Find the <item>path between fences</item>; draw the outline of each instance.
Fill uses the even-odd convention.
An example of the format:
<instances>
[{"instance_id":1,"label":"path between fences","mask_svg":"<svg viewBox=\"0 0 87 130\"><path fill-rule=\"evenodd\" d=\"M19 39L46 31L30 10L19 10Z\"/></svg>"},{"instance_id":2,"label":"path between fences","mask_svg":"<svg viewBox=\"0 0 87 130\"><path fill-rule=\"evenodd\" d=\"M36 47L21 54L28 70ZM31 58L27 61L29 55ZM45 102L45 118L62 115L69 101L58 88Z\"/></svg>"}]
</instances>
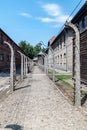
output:
<instances>
[{"instance_id":1,"label":"path between fences","mask_svg":"<svg viewBox=\"0 0 87 130\"><path fill-rule=\"evenodd\" d=\"M87 130L87 117L84 115L83 115L81 111L75 107L69 104L68 102L60 91L60 90L57 89L52 81L36 66L35 66L32 74L29 74L16 88L15 92L8 96L4 101L0 103L0 128L4 130L49 130Z\"/></svg>"}]
</instances>

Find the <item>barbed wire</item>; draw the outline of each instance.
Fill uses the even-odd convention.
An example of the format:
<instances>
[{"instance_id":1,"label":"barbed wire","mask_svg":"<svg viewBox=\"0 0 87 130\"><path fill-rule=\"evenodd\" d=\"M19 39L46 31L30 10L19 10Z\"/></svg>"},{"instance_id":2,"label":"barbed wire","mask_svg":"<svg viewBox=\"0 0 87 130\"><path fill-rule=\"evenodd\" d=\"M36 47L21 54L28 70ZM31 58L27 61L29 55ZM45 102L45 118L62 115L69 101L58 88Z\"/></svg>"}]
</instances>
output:
<instances>
[{"instance_id":1,"label":"barbed wire","mask_svg":"<svg viewBox=\"0 0 87 130\"><path fill-rule=\"evenodd\" d=\"M78 4L76 5L74 9L70 14L66 20L65 22L70 20L68 19L71 18L71 17L76 10L79 6L83 0L80 0ZM64 29L65 23L61 26L61 27L58 34L60 34L60 32Z\"/></svg>"}]
</instances>

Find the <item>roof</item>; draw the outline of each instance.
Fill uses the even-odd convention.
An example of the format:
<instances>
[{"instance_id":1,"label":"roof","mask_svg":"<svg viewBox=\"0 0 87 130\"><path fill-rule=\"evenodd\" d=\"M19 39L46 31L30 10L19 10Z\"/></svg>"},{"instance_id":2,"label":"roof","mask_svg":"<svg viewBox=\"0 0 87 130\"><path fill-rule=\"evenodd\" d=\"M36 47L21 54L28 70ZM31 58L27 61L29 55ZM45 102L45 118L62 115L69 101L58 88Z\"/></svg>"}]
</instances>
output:
<instances>
[{"instance_id":1,"label":"roof","mask_svg":"<svg viewBox=\"0 0 87 130\"><path fill-rule=\"evenodd\" d=\"M87 0L86 1L84 4L76 14L71 21L73 23L77 22L80 18L82 15L86 13L87 15Z\"/></svg>"},{"instance_id":2,"label":"roof","mask_svg":"<svg viewBox=\"0 0 87 130\"><path fill-rule=\"evenodd\" d=\"M80 16L81 17L85 12L87 15L87 0L86 1L79 11L78 11L71 21L73 23L77 22L77 18L78 20ZM48 42L48 46L50 44L51 45L55 44L55 43L60 36L64 31L64 27L56 37L54 35Z\"/></svg>"},{"instance_id":3,"label":"roof","mask_svg":"<svg viewBox=\"0 0 87 130\"><path fill-rule=\"evenodd\" d=\"M54 40L56 39L56 36L54 36L47 42L51 45L52 45Z\"/></svg>"},{"instance_id":4,"label":"roof","mask_svg":"<svg viewBox=\"0 0 87 130\"><path fill-rule=\"evenodd\" d=\"M38 57L36 57L32 60L34 61L38 60Z\"/></svg>"},{"instance_id":5,"label":"roof","mask_svg":"<svg viewBox=\"0 0 87 130\"><path fill-rule=\"evenodd\" d=\"M44 55L44 53L43 52L39 52L38 55Z\"/></svg>"},{"instance_id":6,"label":"roof","mask_svg":"<svg viewBox=\"0 0 87 130\"><path fill-rule=\"evenodd\" d=\"M0 27L0 31L5 35L7 36L5 37L7 37L19 48L22 53L26 55L24 51L11 39Z\"/></svg>"}]
</instances>

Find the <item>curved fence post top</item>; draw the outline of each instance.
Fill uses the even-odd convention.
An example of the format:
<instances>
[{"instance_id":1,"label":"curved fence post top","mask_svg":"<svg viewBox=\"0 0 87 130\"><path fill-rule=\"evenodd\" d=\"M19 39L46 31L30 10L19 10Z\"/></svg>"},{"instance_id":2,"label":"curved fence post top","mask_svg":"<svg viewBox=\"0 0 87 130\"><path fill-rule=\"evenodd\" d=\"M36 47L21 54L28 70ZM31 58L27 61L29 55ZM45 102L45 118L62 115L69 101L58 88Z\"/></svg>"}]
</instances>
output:
<instances>
[{"instance_id":1,"label":"curved fence post top","mask_svg":"<svg viewBox=\"0 0 87 130\"><path fill-rule=\"evenodd\" d=\"M18 50L17 52L21 55L23 55L23 53L22 52Z\"/></svg>"},{"instance_id":2,"label":"curved fence post top","mask_svg":"<svg viewBox=\"0 0 87 130\"><path fill-rule=\"evenodd\" d=\"M13 48L9 42L4 41L4 43L8 45L10 48L12 52L13 50Z\"/></svg>"},{"instance_id":3,"label":"curved fence post top","mask_svg":"<svg viewBox=\"0 0 87 130\"><path fill-rule=\"evenodd\" d=\"M77 26L70 22L67 22L66 20L65 27L73 28L71 29L73 29L75 33L79 33L79 31L77 27Z\"/></svg>"}]
</instances>

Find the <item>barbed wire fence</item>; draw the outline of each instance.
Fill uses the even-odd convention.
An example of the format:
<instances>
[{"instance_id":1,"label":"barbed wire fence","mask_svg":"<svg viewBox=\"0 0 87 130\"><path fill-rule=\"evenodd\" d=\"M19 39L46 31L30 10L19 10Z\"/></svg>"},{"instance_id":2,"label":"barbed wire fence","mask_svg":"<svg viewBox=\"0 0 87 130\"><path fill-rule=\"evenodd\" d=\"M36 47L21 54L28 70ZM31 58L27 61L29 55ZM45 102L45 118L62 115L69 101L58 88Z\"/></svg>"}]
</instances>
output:
<instances>
[{"instance_id":1,"label":"barbed wire fence","mask_svg":"<svg viewBox=\"0 0 87 130\"><path fill-rule=\"evenodd\" d=\"M87 91L86 87L87 81L86 79L87 75L85 70L87 70L87 65L83 63L86 63L84 57L86 57L86 55L82 48L85 46L80 45L80 42L78 44L75 35L71 37L67 37L65 44L63 40L62 44L57 44L56 48L53 49L53 53L49 48L48 54L45 55L45 61L44 66L41 67L52 80L55 81L55 82L64 94L68 97L69 101L70 101L77 106L83 105L87 97ZM80 36L80 41L81 41L81 34ZM79 45L81 46L79 48L78 45ZM55 77L55 80L52 78ZM83 67L84 65L84 69ZM86 48L85 49L86 51Z\"/></svg>"},{"instance_id":2,"label":"barbed wire fence","mask_svg":"<svg viewBox=\"0 0 87 130\"><path fill-rule=\"evenodd\" d=\"M56 85L58 85L59 89L69 98L69 100L73 102L74 105L74 87L73 83L74 85L73 76L73 61L72 63L73 57L73 50L72 52L73 48L72 43L69 44L65 46L63 43L61 48L60 44L59 47L56 48L56 50L54 50L54 64L53 61L53 54L51 52L48 54L48 58L46 55L45 59L46 57L45 62L45 72L47 72L47 74L53 81L53 71L54 71L56 72L54 73L55 77L55 81ZM53 65L54 66L54 70L53 69ZM67 52L67 54L65 53ZM66 50L67 48L67 51Z\"/></svg>"}]
</instances>

